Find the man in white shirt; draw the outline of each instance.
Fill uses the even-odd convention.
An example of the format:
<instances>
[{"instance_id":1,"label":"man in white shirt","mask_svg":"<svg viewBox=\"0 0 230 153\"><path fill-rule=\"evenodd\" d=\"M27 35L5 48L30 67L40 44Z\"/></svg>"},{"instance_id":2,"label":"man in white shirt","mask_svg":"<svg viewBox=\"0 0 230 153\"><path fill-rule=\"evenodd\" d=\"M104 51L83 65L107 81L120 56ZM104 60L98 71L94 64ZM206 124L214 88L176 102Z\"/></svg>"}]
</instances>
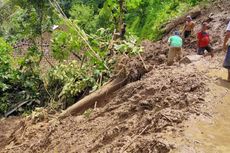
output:
<instances>
[{"instance_id":1,"label":"man in white shirt","mask_svg":"<svg viewBox=\"0 0 230 153\"><path fill-rule=\"evenodd\" d=\"M230 83L230 44L228 44L228 41L230 37L230 22L229 22L226 32L224 40L223 49L225 51L227 50L226 56L224 62L223 66L227 69L228 69L228 80Z\"/></svg>"}]
</instances>

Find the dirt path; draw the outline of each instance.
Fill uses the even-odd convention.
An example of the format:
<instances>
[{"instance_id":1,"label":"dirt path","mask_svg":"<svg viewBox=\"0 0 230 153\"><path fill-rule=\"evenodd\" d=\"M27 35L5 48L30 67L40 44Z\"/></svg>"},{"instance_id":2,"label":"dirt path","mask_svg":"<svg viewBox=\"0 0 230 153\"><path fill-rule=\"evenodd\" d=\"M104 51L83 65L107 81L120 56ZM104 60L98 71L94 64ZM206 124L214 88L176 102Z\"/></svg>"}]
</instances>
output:
<instances>
[{"instance_id":1,"label":"dirt path","mask_svg":"<svg viewBox=\"0 0 230 153\"><path fill-rule=\"evenodd\" d=\"M209 69L205 75L212 78L212 83L209 83L209 87L210 91L206 95L206 100L214 105L209 105L206 109L207 114L194 117L194 116L190 118L190 120L184 123L186 128L181 137L174 141L178 141L176 148L178 149L173 150L172 153L229 153L230 151L230 83L225 81L227 77L227 71L221 68L216 69ZM168 136L173 139L172 136Z\"/></svg>"}]
</instances>

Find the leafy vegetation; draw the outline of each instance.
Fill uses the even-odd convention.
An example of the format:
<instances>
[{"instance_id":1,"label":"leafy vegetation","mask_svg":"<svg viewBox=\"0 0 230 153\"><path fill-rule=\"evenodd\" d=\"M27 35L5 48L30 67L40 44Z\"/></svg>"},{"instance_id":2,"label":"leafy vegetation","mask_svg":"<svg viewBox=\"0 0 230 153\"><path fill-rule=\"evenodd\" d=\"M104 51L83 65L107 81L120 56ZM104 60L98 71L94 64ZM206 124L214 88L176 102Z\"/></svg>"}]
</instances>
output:
<instances>
[{"instance_id":1,"label":"leafy vegetation","mask_svg":"<svg viewBox=\"0 0 230 153\"><path fill-rule=\"evenodd\" d=\"M69 105L73 103L83 95L84 95L88 94L89 90L96 84L96 80L94 79L93 74L89 74L89 69L85 67L80 68L79 64L75 61L70 62L72 63L66 64L60 64L50 71L47 79L48 85L47 83L47 88L51 97L53 101L54 102L58 102L58 107L67 107L64 105Z\"/></svg>"},{"instance_id":2,"label":"leafy vegetation","mask_svg":"<svg viewBox=\"0 0 230 153\"><path fill-rule=\"evenodd\" d=\"M163 1L159 0L136 0L134 4L131 3L131 4L127 6L128 12L126 16L126 20L128 24L129 25L130 25L128 30L133 34L137 35L142 38L153 39L157 39L161 33L160 28L162 24L171 19L182 14L187 11L193 6L202 0L168 0Z\"/></svg>"},{"instance_id":3,"label":"leafy vegetation","mask_svg":"<svg viewBox=\"0 0 230 153\"><path fill-rule=\"evenodd\" d=\"M32 109L37 106L50 106L55 109L65 108L98 88L111 77L116 59L117 55L125 54L129 56L135 55L142 51L142 49L139 43L142 39L157 39L161 35L160 26L170 19L179 15L186 11L192 6L197 4L202 0L167 0L163 1L159 0L121 0L117 1L113 0L52 0L48 1L42 0L4 0L0 13L0 49L0 115L19 105L25 103L22 108L24 112ZM56 64L51 66L47 71L40 69L44 58L48 61L44 52L42 32L51 32L51 42L49 48L49 53ZM15 49L11 46L19 44L17 43L27 39L29 47L20 57L16 56ZM125 40L118 39L114 40L114 32L121 32L125 22L127 26ZM58 29L54 30L52 29L54 25L59 25Z\"/></svg>"},{"instance_id":4,"label":"leafy vegetation","mask_svg":"<svg viewBox=\"0 0 230 153\"><path fill-rule=\"evenodd\" d=\"M43 92L42 81L39 75L38 66L37 62L39 61L40 57L36 56L39 55L34 53L38 50L34 48L29 49L27 54L22 60L17 63L13 60L12 55L12 51L13 51L12 47L8 44L1 38L0 41L0 61L1 65L0 68L0 102L1 100L0 107L0 113L4 113L9 108L14 105L18 103L27 101L30 102L31 107L35 103L39 104L43 101L43 97L41 95Z\"/></svg>"}]
</instances>

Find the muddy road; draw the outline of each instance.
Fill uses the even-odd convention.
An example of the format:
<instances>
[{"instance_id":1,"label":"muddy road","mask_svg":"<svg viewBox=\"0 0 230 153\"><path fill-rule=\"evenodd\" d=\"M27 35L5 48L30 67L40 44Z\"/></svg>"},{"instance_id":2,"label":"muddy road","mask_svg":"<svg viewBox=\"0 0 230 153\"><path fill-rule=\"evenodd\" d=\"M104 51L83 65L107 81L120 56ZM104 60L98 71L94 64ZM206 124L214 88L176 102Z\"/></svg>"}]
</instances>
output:
<instances>
[{"instance_id":1,"label":"muddy road","mask_svg":"<svg viewBox=\"0 0 230 153\"><path fill-rule=\"evenodd\" d=\"M179 152L204 153L208 152L213 153L226 153L230 152L230 93L230 83L225 81L227 77L225 69L220 68L218 69L211 69L206 75L209 77L214 77L212 83L208 84L210 92L206 95L206 100L213 104L211 105L207 105L206 110L207 114L199 116L192 116L189 120L184 123L187 128L183 132L183 136L176 141L181 142L173 152Z\"/></svg>"}]
</instances>

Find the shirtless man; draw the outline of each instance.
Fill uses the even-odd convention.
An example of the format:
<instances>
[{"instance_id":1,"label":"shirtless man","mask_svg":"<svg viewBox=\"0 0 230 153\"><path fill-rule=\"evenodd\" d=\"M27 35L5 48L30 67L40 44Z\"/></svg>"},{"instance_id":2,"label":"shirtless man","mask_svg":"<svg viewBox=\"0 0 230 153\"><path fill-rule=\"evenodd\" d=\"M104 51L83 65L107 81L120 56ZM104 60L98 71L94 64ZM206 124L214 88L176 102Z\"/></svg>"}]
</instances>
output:
<instances>
[{"instance_id":1,"label":"shirtless man","mask_svg":"<svg viewBox=\"0 0 230 153\"><path fill-rule=\"evenodd\" d=\"M194 29L195 25L195 22L192 21L192 17L191 16L187 16L186 18L186 22L183 29L183 34L185 39L189 37L192 33Z\"/></svg>"}]
</instances>

